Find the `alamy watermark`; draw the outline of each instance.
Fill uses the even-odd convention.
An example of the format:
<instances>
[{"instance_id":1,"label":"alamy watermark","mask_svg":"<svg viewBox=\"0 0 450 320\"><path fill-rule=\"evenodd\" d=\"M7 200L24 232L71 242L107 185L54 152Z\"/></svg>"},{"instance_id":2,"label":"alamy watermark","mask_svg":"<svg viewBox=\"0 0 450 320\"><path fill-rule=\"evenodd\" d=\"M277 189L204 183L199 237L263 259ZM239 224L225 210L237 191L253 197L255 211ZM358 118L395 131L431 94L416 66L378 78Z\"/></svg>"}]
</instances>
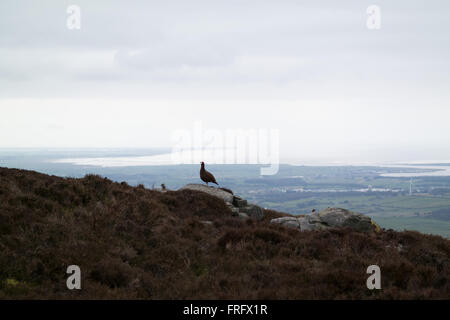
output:
<instances>
[{"instance_id":1,"label":"alamy watermark","mask_svg":"<svg viewBox=\"0 0 450 320\"><path fill-rule=\"evenodd\" d=\"M81 290L81 268L77 265L70 265L67 269L66 273L71 275L67 278L66 285L69 290ZM381 271L379 265L372 265L367 268L367 274L370 274L366 282L366 285L369 290L375 290L373 289L381 290Z\"/></svg>"},{"instance_id":2,"label":"alamy watermark","mask_svg":"<svg viewBox=\"0 0 450 320\"><path fill-rule=\"evenodd\" d=\"M369 30L376 30L381 29L381 10L379 6L375 5L371 5L366 9L367 17L366 25Z\"/></svg>"},{"instance_id":3,"label":"alamy watermark","mask_svg":"<svg viewBox=\"0 0 450 320\"><path fill-rule=\"evenodd\" d=\"M372 265L367 268L367 274L371 274L367 280L366 283L368 289L370 290L377 289L381 289L381 271L379 266L377 265Z\"/></svg>"},{"instance_id":4,"label":"alamy watermark","mask_svg":"<svg viewBox=\"0 0 450 320\"><path fill-rule=\"evenodd\" d=\"M67 28L70 30L77 30L81 29L81 8L77 5L71 5L69 6L68 6L66 11L68 15L66 22Z\"/></svg>"},{"instance_id":5,"label":"alamy watermark","mask_svg":"<svg viewBox=\"0 0 450 320\"><path fill-rule=\"evenodd\" d=\"M75 265L70 265L67 269L66 273L71 275L67 278L66 285L69 290L80 290L81 288L81 270L79 266Z\"/></svg>"},{"instance_id":6,"label":"alamy watermark","mask_svg":"<svg viewBox=\"0 0 450 320\"><path fill-rule=\"evenodd\" d=\"M171 159L173 164L197 164L202 161L212 164L258 164L267 166L260 169L260 175L274 175L278 173L279 167L279 130L275 129L262 128L256 129L227 129L223 130L211 129L204 129L201 122L195 122L193 130L177 130L172 134L173 150L172 148Z\"/></svg>"}]
</instances>

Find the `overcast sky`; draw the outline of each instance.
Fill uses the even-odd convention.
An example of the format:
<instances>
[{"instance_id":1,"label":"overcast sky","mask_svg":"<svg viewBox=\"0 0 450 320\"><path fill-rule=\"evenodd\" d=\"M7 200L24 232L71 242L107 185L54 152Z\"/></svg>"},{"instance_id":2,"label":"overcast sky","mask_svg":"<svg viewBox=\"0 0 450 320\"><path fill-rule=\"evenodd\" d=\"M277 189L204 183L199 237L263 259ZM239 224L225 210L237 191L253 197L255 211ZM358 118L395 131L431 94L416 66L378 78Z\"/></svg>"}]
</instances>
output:
<instances>
[{"instance_id":1,"label":"overcast sky","mask_svg":"<svg viewBox=\"0 0 450 320\"><path fill-rule=\"evenodd\" d=\"M205 128L223 130L236 128L249 129L270 128L280 130L280 159L355 161L391 161L450 160L450 1L380 0L376 1L258 0L175 0L155 1L50 0L44 1L0 0L0 147L171 147L171 133L181 129L190 129L200 120ZM367 29L367 7L374 4L381 8L381 30ZM81 29L69 30L67 23L69 5L78 5L81 10Z\"/></svg>"}]
</instances>

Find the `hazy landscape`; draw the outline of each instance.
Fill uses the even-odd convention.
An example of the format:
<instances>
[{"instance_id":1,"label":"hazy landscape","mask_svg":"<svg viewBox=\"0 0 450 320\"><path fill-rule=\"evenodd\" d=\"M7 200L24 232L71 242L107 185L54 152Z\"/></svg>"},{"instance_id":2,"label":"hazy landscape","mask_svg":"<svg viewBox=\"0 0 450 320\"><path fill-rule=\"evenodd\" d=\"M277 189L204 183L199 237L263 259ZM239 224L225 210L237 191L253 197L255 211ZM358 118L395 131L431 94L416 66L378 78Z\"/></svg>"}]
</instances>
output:
<instances>
[{"instance_id":1,"label":"hazy landscape","mask_svg":"<svg viewBox=\"0 0 450 320\"><path fill-rule=\"evenodd\" d=\"M309 214L313 209L320 210L330 207L340 207L369 215L383 227L398 230L413 230L450 237L450 177L438 175L440 171L429 169L430 165L401 166L397 164L390 167L385 165L375 166L355 166L345 165L322 166L281 165L278 175L272 176L259 176L260 165L209 165L221 186L232 189L237 194L263 207L293 214ZM168 189L176 190L189 183L201 183L198 173L200 165L173 165L104 167L88 165L78 165L62 160L75 159L134 157L151 156L170 152L170 149L153 149L67 150L4 150L0 151L0 166L27 169L65 177L82 177L86 174L98 174L118 182L124 181L134 186L141 184L150 189L161 188L161 184L165 184ZM433 165L436 168L444 168L448 164ZM422 176L423 172L436 174L432 176Z\"/></svg>"},{"instance_id":2,"label":"hazy landscape","mask_svg":"<svg viewBox=\"0 0 450 320\"><path fill-rule=\"evenodd\" d=\"M179 300L204 299L227 300L342 299L445 300L450 298L450 41L449 0L343 1L330 0L272 1L195 0L145 1L141 0L69 1L0 0L0 299L110 299Z\"/></svg>"}]
</instances>

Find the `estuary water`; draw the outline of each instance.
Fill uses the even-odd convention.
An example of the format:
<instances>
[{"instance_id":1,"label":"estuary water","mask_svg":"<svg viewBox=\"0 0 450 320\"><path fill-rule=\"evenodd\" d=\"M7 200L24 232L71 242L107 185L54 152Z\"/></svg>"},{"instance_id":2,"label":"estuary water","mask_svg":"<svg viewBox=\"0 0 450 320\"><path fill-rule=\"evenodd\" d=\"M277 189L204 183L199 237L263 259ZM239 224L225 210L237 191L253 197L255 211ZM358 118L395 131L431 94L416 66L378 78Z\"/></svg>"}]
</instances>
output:
<instances>
[{"instance_id":1,"label":"estuary water","mask_svg":"<svg viewBox=\"0 0 450 320\"><path fill-rule=\"evenodd\" d=\"M116 167L150 166L167 165L171 165L191 163L197 164L201 161L205 161L210 163L223 164L223 156L224 153L219 153L215 150L208 154L203 151L193 150L195 151L156 154L143 156L99 157L74 157L50 160L50 162L57 163L68 163L81 166ZM301 164L301 161L297 161L291 165L322 166L368 166L384 168L398 168L400 172L380 173L380 176L387 177L433 177L450 176L450 161L433 161L418 163L398 163L392 164L370 163L322 163L320 164L306 163ZM401 172L406 169L414 169L414 172Z\"/></svg>"}]
</instances>

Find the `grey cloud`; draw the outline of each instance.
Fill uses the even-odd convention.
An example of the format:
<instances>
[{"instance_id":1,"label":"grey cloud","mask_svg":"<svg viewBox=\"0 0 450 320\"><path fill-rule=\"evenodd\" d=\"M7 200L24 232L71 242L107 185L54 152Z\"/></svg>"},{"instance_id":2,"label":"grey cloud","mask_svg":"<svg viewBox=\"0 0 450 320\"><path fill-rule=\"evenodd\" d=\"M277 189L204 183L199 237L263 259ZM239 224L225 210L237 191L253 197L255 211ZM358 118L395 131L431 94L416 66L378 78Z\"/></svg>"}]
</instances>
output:
<instances>
[{"instance_id":1,"label":"grey cloud","mask_svg":"<svg viewBox=\"0 0 450 320\"><path fill-rule=\"evenodd\" d=\"M368 91L388 91L393 86L401 89L405 84L421 91L435 91L442 94L441 83L450 80L450 44L446 41L450 23L446 16L450 6L447 1L376 1L382 10L382 30L370 31L365 27L366 9L373 2L356 0L340 1L263 1L183 0L153 1L57 0L41 2L29 0L1 0L0 5L0 83L4 89L0 96L42 95L50 97L68 92L82 92L87 96L112 91L125 97L145 95L149 92L184 92L188 86L199 94L218 92L223 95L240 97L244 87L251 91L264 86L264 94L304 97L305 91L331 95L341 91L358 95ZM71 31L66 28L66 8L70 3L81 6L82 30ZM247 95L260 95L260 88Z\"/></svg>"}]
</instances>

